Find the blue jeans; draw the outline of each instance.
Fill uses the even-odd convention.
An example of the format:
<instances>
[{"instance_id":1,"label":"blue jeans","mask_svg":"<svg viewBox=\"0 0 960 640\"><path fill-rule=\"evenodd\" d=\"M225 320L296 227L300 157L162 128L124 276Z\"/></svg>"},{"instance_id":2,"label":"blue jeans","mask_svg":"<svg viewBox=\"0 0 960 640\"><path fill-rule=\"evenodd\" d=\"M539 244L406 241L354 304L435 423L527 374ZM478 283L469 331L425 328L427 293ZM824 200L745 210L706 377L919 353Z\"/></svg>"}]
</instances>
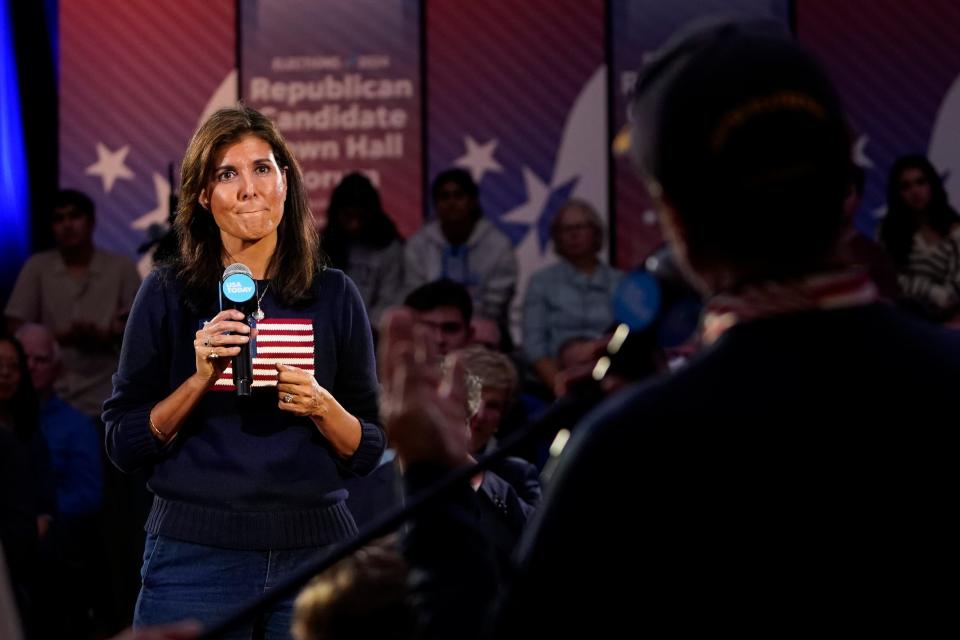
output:
<instances>
[{"instance_id":1,"label":"blue jeans","mask_svg":"<svg viewBox=\"0 0 960 640\"><path fill-rule=\"evenodd\" d=\"M142 585L134 616L134 627L139 627L167 623L191 618L206 626L222 620L237 608L262 594L319 553L323 548L259 551L223 549L185 542L160 535L147 534L141 575ZM271 640L289 640L295 594L275 605L259 619L222 637L233 639L261 637ZM255 630L263 629L263 635L254 636Z\"/></svg>"}]
</instances>

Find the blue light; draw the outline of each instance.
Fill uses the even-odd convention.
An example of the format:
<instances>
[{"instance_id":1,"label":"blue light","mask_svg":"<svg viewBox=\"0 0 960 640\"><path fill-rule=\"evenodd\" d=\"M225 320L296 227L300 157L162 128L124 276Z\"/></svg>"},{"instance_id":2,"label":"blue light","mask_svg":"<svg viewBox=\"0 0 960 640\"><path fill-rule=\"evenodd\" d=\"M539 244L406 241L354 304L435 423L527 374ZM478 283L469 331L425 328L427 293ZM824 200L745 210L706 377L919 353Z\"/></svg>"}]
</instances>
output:
<instances>
[{"instance_id":1,"label":"blue light","mask_svg":"<svg viewBox=\"0 0 960 640\"><path fill-rule=\"evenodd\" d=\"M27 164L21 118L20 99L9 0L0 0L0 106L0 198L0 279L11 281L29 254L30 230Z\"/></svg>"}]
</instances>

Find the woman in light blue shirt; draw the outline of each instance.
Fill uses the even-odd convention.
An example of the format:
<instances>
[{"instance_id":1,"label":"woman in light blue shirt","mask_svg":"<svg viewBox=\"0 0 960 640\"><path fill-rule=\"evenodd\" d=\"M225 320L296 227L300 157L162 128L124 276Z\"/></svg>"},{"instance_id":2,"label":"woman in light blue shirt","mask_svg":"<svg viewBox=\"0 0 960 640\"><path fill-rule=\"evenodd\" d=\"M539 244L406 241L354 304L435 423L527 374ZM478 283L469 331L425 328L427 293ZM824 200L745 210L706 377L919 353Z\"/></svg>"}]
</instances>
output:
<instances>
[{"instance_id":1,"label":"woman in light blue shirt","mask_svg":"<svg viewBox=\"0 0 960 640\"><path fill-rule=\"evenodd\" d=\"M622 272L600 261L598 255L603 245L604 229L599 216L591 205L582 200L572 199L563 205L552 221L551 232L555 251L561 259L557 263L539 270L532 275L526 290L523 311L523 348L539 378L552 390L558 369L556 358L561 344L574 337L598 338L613 321L611 302L613 293L623 276Z\"/></svg>"}]
</instances>

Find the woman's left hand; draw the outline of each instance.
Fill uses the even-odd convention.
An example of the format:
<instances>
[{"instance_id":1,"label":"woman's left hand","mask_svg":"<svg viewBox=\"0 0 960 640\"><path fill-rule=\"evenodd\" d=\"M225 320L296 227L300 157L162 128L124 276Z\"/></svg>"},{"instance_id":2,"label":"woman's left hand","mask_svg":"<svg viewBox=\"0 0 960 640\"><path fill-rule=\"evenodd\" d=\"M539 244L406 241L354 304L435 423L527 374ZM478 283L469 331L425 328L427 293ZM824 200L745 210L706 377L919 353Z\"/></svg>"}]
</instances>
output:
<instances>
[{"instance_id":1,"label":"woman's left hand","mask_svg":"<svg viewBox=\"0 0 960 640\"><path fill-rule=\"evenodd\" d=\"M277 364L278 376L278 405L281 410L288 411L298 416L311 417L319 421L323 420L331 410L339 409L340 406L331 393L321 386L310 372L292 366Z\"/></svg>"},{"instance_id":2,"label":"woman's left hand","mask_svg":"<svg viewBox=\"0 0 960 640\"><path fill-rule=\"evenodd\" d=\"M354 454L361 443L362 427L360 421L346 410L329 391L319 385L312 373L287 365L277 364L278 378L278 405L281 410L290 412L298 416L309 417L320 432L331 444L336 452L345 459Z\"/></svg>"}]
</instances>

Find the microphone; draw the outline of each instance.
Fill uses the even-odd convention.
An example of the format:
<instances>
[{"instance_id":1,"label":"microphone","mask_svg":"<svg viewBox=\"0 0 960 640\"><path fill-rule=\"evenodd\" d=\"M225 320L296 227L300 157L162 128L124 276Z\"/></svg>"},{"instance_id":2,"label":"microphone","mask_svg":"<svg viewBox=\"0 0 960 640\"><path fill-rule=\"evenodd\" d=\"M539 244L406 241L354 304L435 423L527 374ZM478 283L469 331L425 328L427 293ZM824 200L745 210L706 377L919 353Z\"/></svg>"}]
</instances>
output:
<instances>
[{"instance_id":1,"label":"microphone","mask_svg":"<svg viewBox=\"0 0 960 640\"><path fill-rule=\"evenodd\" d=\"M245 314L244 322L252 328L257 324L251 315L256 307L256 284L251 271L247 266L241 263L235 263L226 267L221 280L220 291L220 309L236 309ZM250 396L253 382L253 365L249 342L240 346L240 353L234 357L232 363L233 381L238 396Z\"/></svg>"}]
</instances>

